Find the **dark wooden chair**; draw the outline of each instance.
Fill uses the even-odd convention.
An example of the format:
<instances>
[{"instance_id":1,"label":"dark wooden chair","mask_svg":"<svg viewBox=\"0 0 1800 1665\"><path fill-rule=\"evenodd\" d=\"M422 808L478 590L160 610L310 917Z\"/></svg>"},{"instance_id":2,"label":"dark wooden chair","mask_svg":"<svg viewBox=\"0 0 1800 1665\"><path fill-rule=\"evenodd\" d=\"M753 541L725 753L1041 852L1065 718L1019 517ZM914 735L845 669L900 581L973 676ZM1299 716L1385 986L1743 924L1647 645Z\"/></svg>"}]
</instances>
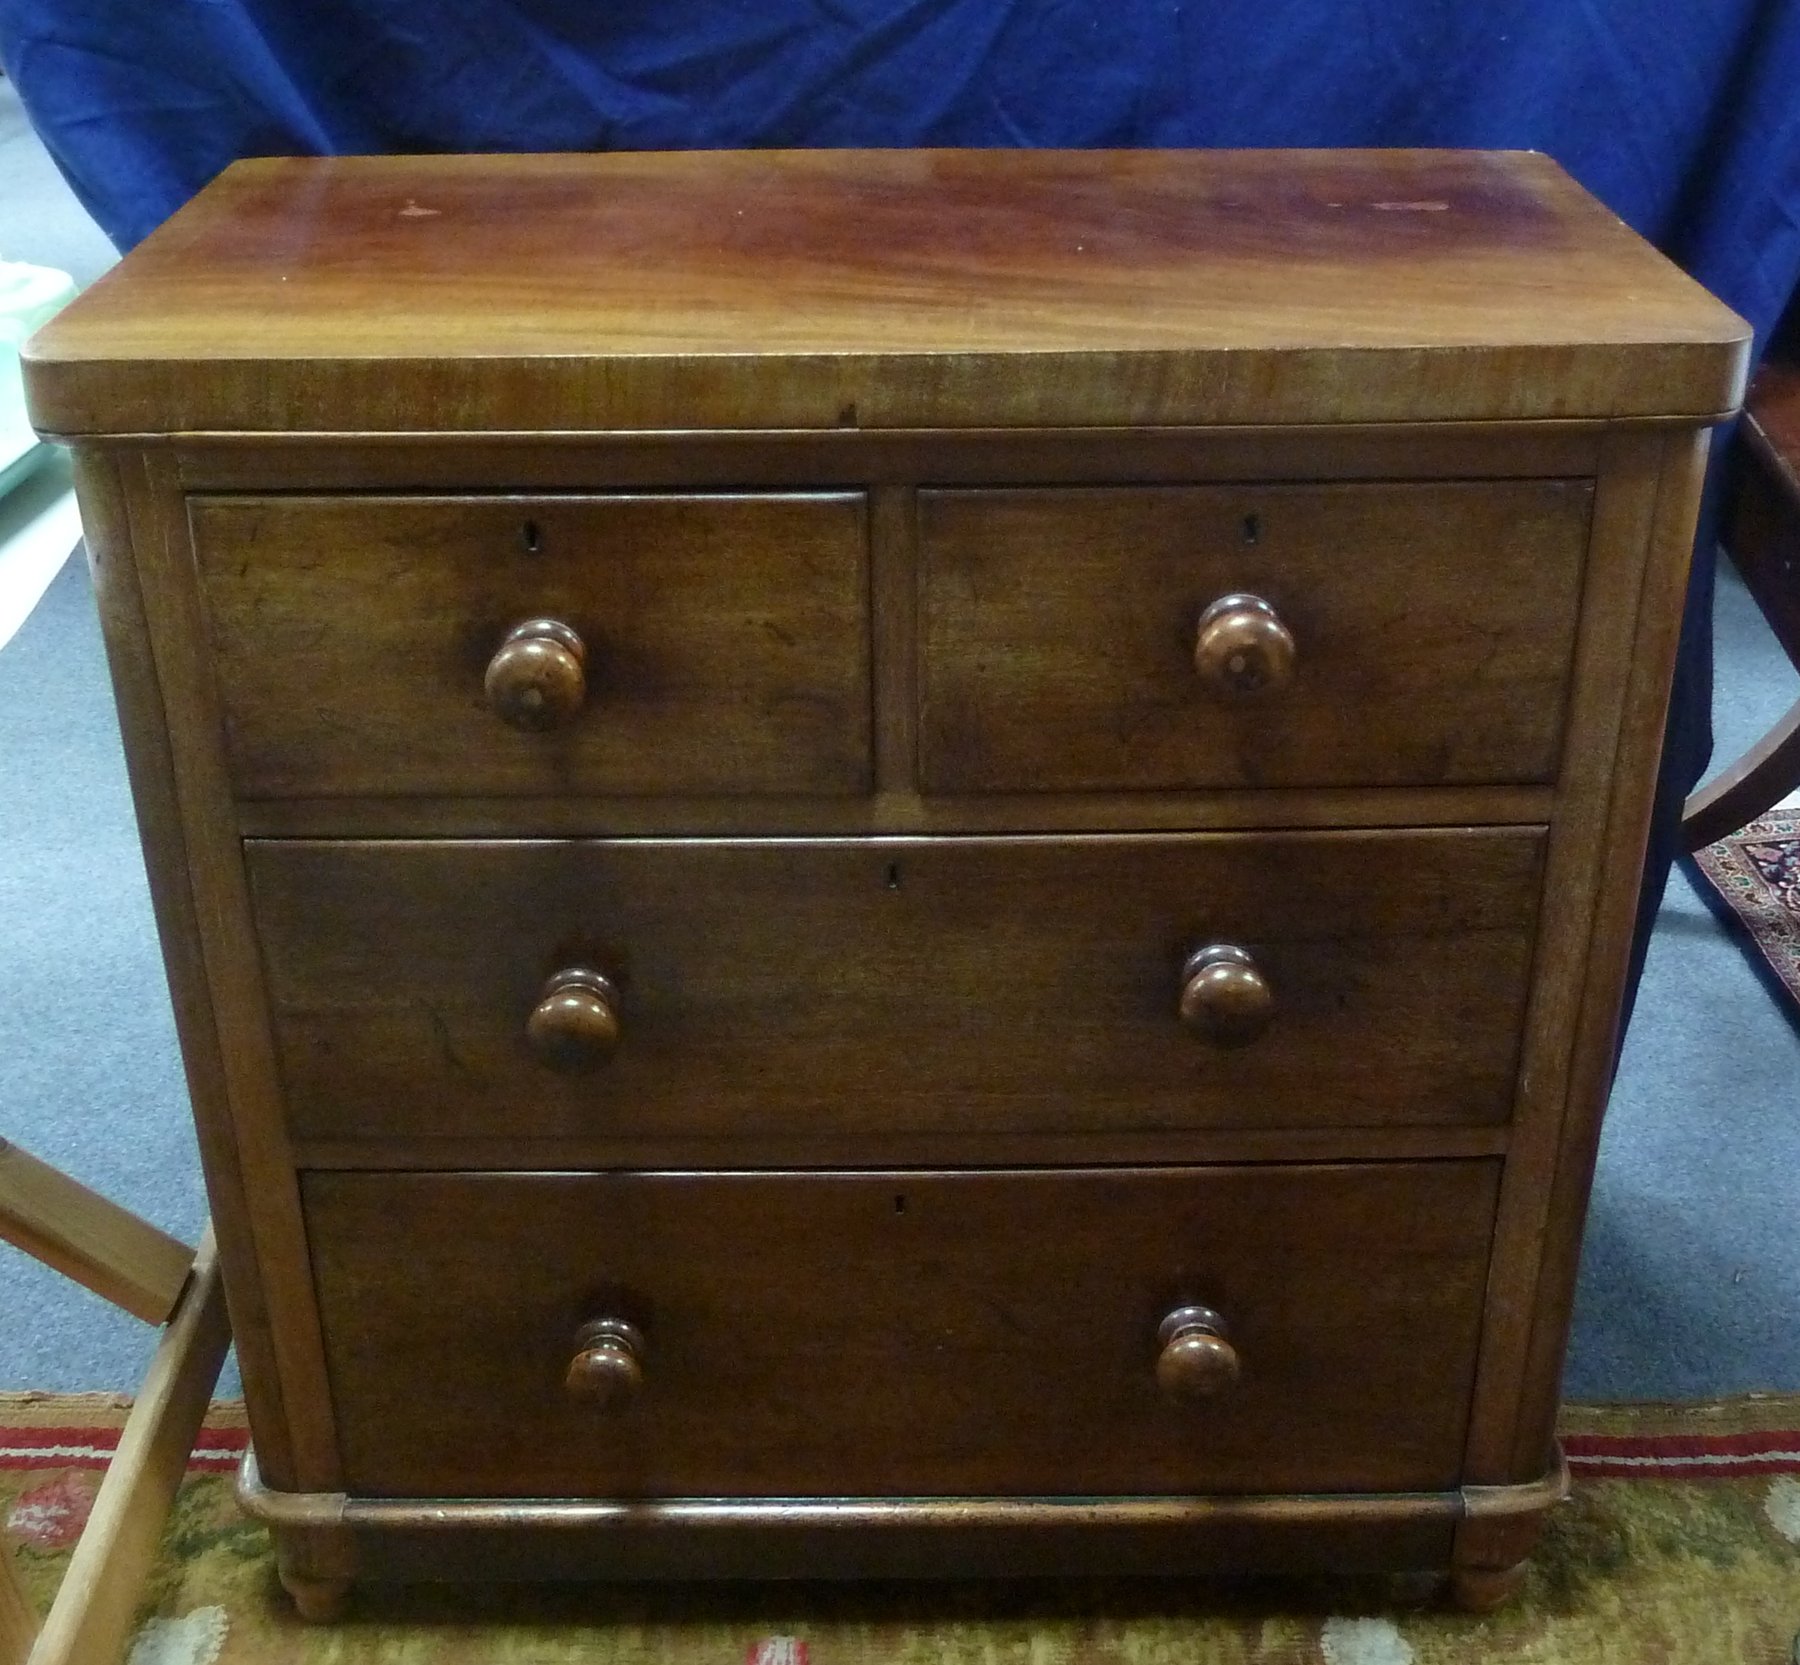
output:
<instances>
[{"instance_id":1,"label":"dark wooden chair","mask_svg":"<svg viewBox=\"0 0 1800 1665\"><path fill-rule=\"evenodd\" d=\"M1729 460L1723 542L1788 658L1800 667L1800 355L1767 361L1752 384ZM1690 796L1684 808L1682 830L1685 847L1692 851L1732 834L1800 787L1800 703L1799 699L1759 741Z\"/></svg>"}]
</instances>

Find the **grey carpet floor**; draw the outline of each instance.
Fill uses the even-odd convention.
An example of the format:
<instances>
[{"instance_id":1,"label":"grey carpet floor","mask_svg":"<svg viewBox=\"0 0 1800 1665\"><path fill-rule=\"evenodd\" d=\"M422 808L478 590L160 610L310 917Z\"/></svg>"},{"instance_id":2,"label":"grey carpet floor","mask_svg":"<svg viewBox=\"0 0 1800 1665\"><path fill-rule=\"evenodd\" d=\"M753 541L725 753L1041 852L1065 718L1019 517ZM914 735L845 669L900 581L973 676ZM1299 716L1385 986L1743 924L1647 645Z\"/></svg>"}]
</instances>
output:
<instances>
[{"instance_id":1,"label":"grey carpet floor","mask_svg":"<svg viewBox=\"0 0 1800 1665\"><path fill-rule=\"evenodd\" d=\"M175 1038L85 560L71 560L0 657L0 1133L192 1242L205 1213ZM0 1388L125 1387L140 1377L152 1342L145 1328L7 1247L0 1251Z\"/></svg>"},{"instance_id":2,"label":"grey carpet floor","mask_svg":"<svg viewBox=\"0 0 1800 1665\"><path fill-rule=\"evenodd\" d=\"M1685 1397L1757 1389L1800 1390L1800 1038L1679 869L1665 895L1608 1112L1590 1214L1566 1383L1568 1396L1582 1398ZM1715 762L1730 761L1765 731L1800 693L1798 679L1739 580L1722 564L1715 606Z\"/></svg>"}]
</instances>

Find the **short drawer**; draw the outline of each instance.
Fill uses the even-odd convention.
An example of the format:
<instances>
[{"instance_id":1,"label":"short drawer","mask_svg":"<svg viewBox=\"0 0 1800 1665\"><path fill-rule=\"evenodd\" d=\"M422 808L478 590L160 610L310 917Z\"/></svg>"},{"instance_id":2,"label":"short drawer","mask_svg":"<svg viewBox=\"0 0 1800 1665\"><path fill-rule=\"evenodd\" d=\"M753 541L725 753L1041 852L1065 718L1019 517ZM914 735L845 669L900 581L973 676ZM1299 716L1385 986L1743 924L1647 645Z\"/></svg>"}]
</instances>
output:
<instances>
[{"instance_id":1,"label":"short drawer","mask_svg":"<svg viewBox=\"0 0 1800 1665\"><path fill-rule=\"evenodd\" d=\"M865 501L848 494L750 496L216 497L191 500L190 517L237 791L247 797L378 795L861 793L871 782Z\"/></svg>"},{"instance_id":2,"label":"short drawer","mask_svg":"<svg viewBox=\"0 0 1800 1665\"><path fill-rule=\"evenodd\" d=\"M308 1174L304 1197L347 1490L364 1495L692 1496L1226 1493L1438 1490L1458 1481L1499 1164L1469 1161L1332 1167L817 1174Z\"/></svg>"},{"instance_id":3,"label":"short drawer","mask_svg":"<svg viewBox=\"0 0 1800 1665\"><path fill-rule=\"evenodd\" d=\"M301 1137L713 1138L751 1161L757 1137L1145 1131L1200 1128L1501 1123L1510 1115L1543 855L1540 828L1475 831L745 841L391 842L251 841L246 855L291 1126Z\"/></svg>"},{"instance_id":4,"label":"short drawer","mask_svg":"<svg viewBox=\"0 0 1800 1665\"><path fill-rule=\"evenodd\" d=\"M1591 501L1588 481L925 491L918 502L923 572L920 757L923 783L936 792L1534 783L1556 776Z\"/></svg>"}]
</instances>

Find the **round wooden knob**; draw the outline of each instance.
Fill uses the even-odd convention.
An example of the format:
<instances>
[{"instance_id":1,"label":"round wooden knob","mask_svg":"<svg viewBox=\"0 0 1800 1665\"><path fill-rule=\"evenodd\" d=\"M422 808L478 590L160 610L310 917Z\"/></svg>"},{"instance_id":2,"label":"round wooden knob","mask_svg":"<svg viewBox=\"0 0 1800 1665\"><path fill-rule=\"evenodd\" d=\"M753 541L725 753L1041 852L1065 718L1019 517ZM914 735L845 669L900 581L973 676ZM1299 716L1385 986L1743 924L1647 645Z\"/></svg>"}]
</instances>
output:
<instances>
[{"instance_id":1,"label":"round wooden knob","mask_svg":"<svg viewBox=\"0 0 1800 1665\"><path fill-rule=\"evenodd\" d=\"M570 626L548 618L521 623L508 632L487 666L484 685L490 710L510 724L524 730L543 731L567 724L578 714L584 702L586 649L579 635Z\"/></svg>"},{"instance_id":2,"label":"round wooden knob","mask_svg":"<svg viewBox=\"0 0 1800 1665\"><path fill-rule=\"evenodd\" d=\"M579 1070L604 1064L613 1054L620 1038L617 990L607 977L585 968L567 968L551 976L526 1023L527 1042L543 1062L559 1070Z\"/></svg>"},{"instance_id":3,"label":"round wooden knob","mask_svg":"<svg viewBox=\"0 0 1800 1665\"><path fill-rule=\"evenodd\" d=\"M1242 701L1284 689L1292 680L1296 658L1295 640L1267 600L1248 594L1231 594L1214 601L1200 616L1194 650L1195 669L1208 690L1221 700Z\"/></svg>"},{"instance_id":4,"label":"round wooden knob","mask_svg":"<svg viewBox=\"0 0 1800 1665\"><path fill-rule=\"evenodd\" d=\"M620 1409L636 1397L643 1384L644 1337L637 1327L620 1318L601 1318L582 1325L575 1338L576 1352L565 1374L565 1387L571 1396L600 1410Z\"/></svg>"},{"instance_id":5,"label":"round wooden knob","mask_svg":"<svg viewBox=\"0 0 1800 1665\"><path fill-rule=\"evenodd\" d=\"M1188 1028L1218 1046L1242 1046L1255 1040L1266 1030L1277 1010L1274 991L1248 951L1234 945L1219 943L1206 946L1190 955L1183 967L1179 1006L1179 1018Z\"/></svg>"},{"instance_id":6,"label":"round wooden knob","mask_svg":"<svg viewBox=\"0 0 1800 1665\"><path fill-rule=\"evenodd\" d=\"M1217 1312L1202 1306L1185 1306L1170 1312L1158 1328L1160 1351L1156 1367L1157 1384L1168 1397L1184 1402L1216 1397L1232 1388L1242 1371L1239 1356L1226 1337L1225 1322Z\"/></svg>"}]
</instances>

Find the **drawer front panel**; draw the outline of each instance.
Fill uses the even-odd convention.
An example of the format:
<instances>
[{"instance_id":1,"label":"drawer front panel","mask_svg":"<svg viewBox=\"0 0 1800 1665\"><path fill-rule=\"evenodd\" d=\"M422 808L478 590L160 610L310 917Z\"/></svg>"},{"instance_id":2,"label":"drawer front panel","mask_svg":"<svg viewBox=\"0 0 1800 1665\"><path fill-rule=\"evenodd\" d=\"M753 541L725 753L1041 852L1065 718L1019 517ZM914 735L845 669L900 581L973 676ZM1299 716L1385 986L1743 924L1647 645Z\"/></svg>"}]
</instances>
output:
<instances>
[{"instance_id":1,"label":"drawer front panel","mask_svg":"<svg viewBox=\"0 0 1800 1665\"><path fill-rule=\"evenodd\" d=\"M1445 1489L1458 1479L1499 1164L1474 1161L1341 1167L786 1175L307 1175L304 1192L347 1488L363 1495L791 1495L1124 1494ZM1212 1395L1180 1400L1158 1384L1163 1320L1190 1305L1218 1314L1239 1375L1169 1376ZM590 1354L570 1389L570 1365L595 1342L594 1320L633 1326L605 1358L612 1403L597 1403ZM628 1349L642 1383L629 1397L614 1365Z\"/></svg>"},{"instance_id":2,"label":"drawer front panel","mask_svg":"<svg viewBox=\"0 0 1800 1665\"><path fill-rule=\"evenodd\" d=\"M927 789L944 792L1547 782L1556 775L1592 492L1584 480L1475 483L922 492L919 507L923 576L920 760ZM1233 650L1230 615L1211 633L1203 667L1195 656L1202 618L1211 604L1236 595L1265 601L1289 646L1270 643L1253 615L1235 614L1252 633L1249 661Z\"/></svg>"},{"instance_id":3,"label":"drawer front panel","mask_svg":"<svg viewBox=\"0 0 1800 1665\"><path fill-rule=\"evenodd\" d=\"M245 797L585 793L862 793L871 783L865 500L848 494L783 496L194 498L189 509L237 788ZM515 626L548 618L574 632L577 644L528 642L489 677Z\"/></svg>"},{"instance_id":4,"label":"drawer front panel","mask_svg":"<svg viewBox=\"0 0 1800 1665\"><path fill-rule=\"evenodd\" d=\"M518 844L252 841L248 864L292 1126L301 1137L663 1136L733 1140L743 1161L757 1135L936 1134L1501 1122L1509 1116L1543 852L1540 829L1449 832L776 841L607 841ZM556 973L571 969L604 975L618 1036L609 1060L544 1062L529 1029ZM1183 1023L1189 955L1219 941L1244 949L1273 1006L1259 1036L1215 1035L1207 1025L1237 1012L1243 978L1228 964ZM576 982L566 999L594 1016L592 989Z\"/></svg>"}]
</instances>

